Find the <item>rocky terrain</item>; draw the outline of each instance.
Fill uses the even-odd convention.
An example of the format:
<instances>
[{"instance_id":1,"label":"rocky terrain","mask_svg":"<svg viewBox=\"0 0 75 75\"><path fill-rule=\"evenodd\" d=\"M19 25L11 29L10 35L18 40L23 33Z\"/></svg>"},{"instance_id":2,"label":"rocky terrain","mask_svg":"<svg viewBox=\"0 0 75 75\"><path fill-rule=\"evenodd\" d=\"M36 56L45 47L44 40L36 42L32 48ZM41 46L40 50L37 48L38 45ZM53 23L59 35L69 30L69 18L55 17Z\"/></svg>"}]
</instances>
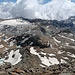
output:
<instances>
[{"instance_id":1,"label":"rocky terrain","mask_svg":"<svg viewBox=\"0 0 75 75\"><path fill-rule=\"evenodd\" d=\"M50 20L32 19L27 19L20 17L19 18L7 19L3 20L2 18L0 21L0 75L75 75L75 17L73 16L66 20L60 21L54 20Z\"/></svg>"}]
</instances>

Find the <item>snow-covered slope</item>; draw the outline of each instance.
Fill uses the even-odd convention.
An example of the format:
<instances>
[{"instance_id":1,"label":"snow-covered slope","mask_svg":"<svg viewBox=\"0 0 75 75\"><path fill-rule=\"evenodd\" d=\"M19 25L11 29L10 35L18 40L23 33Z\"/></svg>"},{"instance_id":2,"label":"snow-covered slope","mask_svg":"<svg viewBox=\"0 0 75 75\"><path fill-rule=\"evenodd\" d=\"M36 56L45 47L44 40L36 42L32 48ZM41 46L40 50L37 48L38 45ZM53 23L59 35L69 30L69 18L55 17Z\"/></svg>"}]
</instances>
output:
<instances>
[{"instance_id":1,"label":"snow-covered slope","mask_svg":"<svg viewBox=\"0 0 75 75\"><path fill-rule=\"evenodd\" d=\"M5 20L0 22L0 25L9 25L13 26L20 25L28 25L30 23L28 22L24 20L24 21L20 19L8 19L10 20Z\"/></svg>"}]
</instances>

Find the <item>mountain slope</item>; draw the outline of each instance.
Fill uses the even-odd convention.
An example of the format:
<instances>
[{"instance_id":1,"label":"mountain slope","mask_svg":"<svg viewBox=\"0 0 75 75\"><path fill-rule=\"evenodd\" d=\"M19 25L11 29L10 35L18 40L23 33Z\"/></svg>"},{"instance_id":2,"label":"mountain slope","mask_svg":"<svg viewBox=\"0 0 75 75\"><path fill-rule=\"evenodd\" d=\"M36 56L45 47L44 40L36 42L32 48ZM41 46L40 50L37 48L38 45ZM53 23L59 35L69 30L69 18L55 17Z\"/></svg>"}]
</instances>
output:
<instances>
[{"instance_id":1,"label":"mountain slope","mask_svg":"<svg viewBox=\"0 0 75 75\"><path fill-rule=\"evenodd\" d=\"M75 34L72 28L74 28L74 25L72 21L70 22L66 22L69 20L63 21L50 20L32 19L25 19L21 17L22 18L18 18L6 20L0 22L0 59L1 71L3 71L5 74L7 71L8 75L12 74L10 75L16 74L21 75L21 72L23 75L28 74L26 75L32 74L36 75L39 74L43 74L43 75L47 73L48 75L53 74L60 74L61 72L64 73L64 72L66 73L68 72L75 73L75 66L74 68L75 62ZM2 69L5 68L5 70Z\"/></svg>"}]
</instances>

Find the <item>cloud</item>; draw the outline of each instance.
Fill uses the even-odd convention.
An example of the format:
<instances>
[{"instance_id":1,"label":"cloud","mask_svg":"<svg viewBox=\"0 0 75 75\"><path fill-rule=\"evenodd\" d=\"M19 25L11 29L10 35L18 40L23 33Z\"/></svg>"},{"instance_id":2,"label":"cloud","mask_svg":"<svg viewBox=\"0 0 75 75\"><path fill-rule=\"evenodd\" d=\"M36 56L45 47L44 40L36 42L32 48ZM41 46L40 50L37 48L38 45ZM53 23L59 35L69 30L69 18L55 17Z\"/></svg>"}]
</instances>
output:
<instances>
[{"instance_id":1,"label":"cloud","mask_svg":"<svg viewBox=\"0 0 75 75\"><path fill-rule=\"evenodd\" d=\"M17 0L16 3L10 2L12 3L8 2L7 2L6 6L5 4L1 5L0 6L0 11L1 9L0 14L1 15L1 14L2 12L2 16L1 17L0 15L1 18L3 16L4 17L8 17L9 15L13 17L18 17L31 18L29 19L35 18L48 19L53 20L54 19L58 20L62 20L66 19L71 16L75 16L75 3L73 2L70 1L72 0L50 0L52 1L45 4L43 4L44 0Z\"/></svg>"},{"instance_id":2,"label":"cloud","mask_svg":"<svg viewBox=\"0 0 75 75\"><path fill-rule=\"evenodd\" d=\"M7 17L11 16L10 12L9 12L13 6L15 4L12 2L3 2L1 3L0 4L0 18L9 18Z\"/></svg>"}]
</instances>

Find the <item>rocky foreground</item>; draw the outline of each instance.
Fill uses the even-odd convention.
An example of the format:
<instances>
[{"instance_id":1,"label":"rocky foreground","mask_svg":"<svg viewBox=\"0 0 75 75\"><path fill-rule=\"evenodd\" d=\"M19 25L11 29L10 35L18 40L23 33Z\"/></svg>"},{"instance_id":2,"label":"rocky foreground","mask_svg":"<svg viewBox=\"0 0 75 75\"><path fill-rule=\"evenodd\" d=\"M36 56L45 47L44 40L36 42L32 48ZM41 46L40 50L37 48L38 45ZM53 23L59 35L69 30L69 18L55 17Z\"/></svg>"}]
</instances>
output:
<instances>
[{"instance_id":1,"label":"rocky foreground","mask_svg":"<svg viewBox=\"0 0 75 75\"><path fill-rule=\"evenodd\" d=\"M75 18L73 17L72 17L67 20L63 21L49 20L45 20L35 19L33 20L21 18L17 18L5 20L1 20L0 25L0 75L75 75L75 28Z\"/></svg>"}]
</instances>

